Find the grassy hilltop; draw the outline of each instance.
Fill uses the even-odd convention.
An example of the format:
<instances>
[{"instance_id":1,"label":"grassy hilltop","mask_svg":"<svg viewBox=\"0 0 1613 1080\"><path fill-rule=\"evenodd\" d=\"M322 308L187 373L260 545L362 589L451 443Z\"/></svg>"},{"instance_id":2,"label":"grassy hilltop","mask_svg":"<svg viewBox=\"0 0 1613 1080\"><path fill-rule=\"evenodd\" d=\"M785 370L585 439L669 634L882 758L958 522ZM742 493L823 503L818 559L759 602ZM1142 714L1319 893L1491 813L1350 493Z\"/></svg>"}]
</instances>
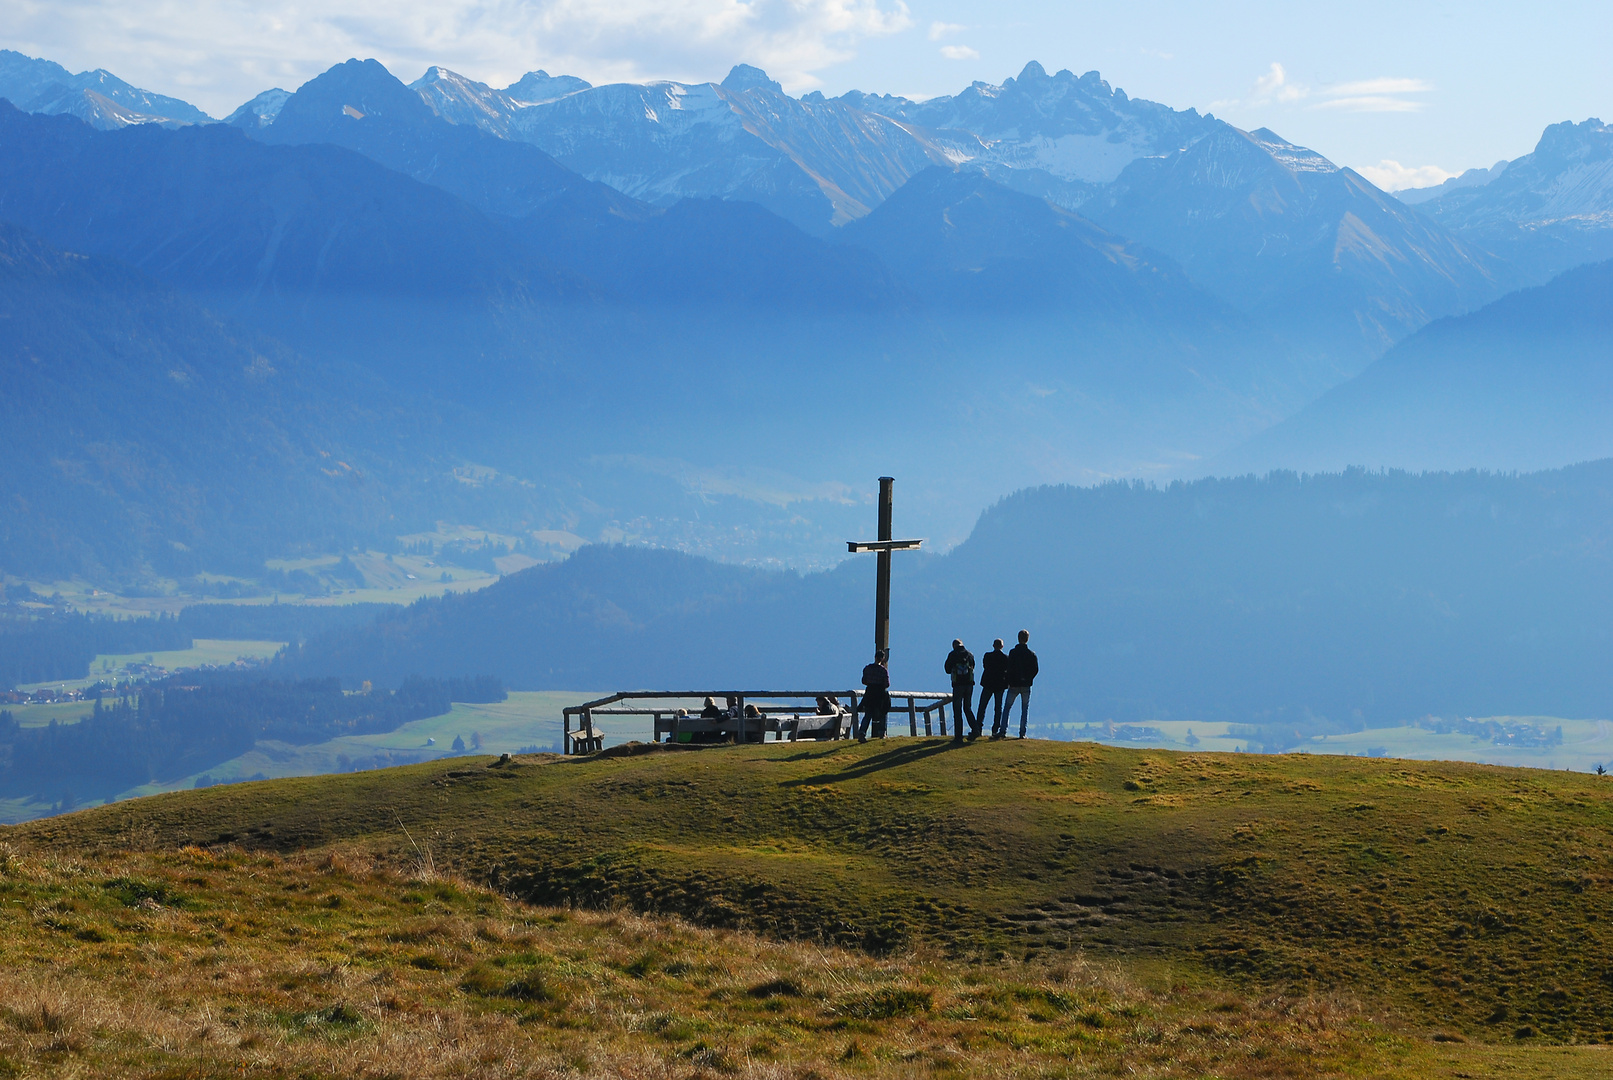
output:
<instances>
[{"instance_id":1,"label":"grassy hilltop","mask_svg":"<svg viewBox=\"0 0 1613 1080\"><path fill-rule=\"evenodd\" d=\"M1337 757L1178 754L1037 741L952 747L939 739L608 754L589 759L458 759L370 773L236 785L127 802L0 832L0 962L10 1025L0 1024L0 1073L48 1074L76 1059L135 1074L410 1075L1026 1075L1316 1076L1606 1075L1613 1032L1613 782L1581 774Z\"/></svg>"}]
</instances>

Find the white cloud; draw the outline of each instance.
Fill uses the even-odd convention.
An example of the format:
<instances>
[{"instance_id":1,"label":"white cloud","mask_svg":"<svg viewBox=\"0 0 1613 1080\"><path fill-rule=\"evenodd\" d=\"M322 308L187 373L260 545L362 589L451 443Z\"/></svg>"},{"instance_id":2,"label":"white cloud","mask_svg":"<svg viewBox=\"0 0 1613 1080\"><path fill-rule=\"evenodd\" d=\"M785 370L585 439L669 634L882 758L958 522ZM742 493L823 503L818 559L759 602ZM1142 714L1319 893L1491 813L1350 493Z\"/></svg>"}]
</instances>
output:
<instances>
[{"instance_id":1,"label":"white cloud","mask_svg":"<svg viewBox=\"0 0 1613 1080\"><path fill-rule=\"evenodd\" d=\"M1423 79L1384 77L1333 85L1323 89L1321 93L1327 100L1317 102L1312 108L1357 112L1383 113L1420 111L1424 106L1424 102L1409 99L1403 95L1427 93L1433 91L1433 85Z\"/></svg>"},{"instance_id":2,"label":"white cloud","mask_svg":"<svg viewBox=\"0 0 1613 1080\"><path fill-rule=\"evenodd\" d=\"M720 79L738 61L759 65L793 91L817 85L816 72L854 57L859 41L908 29L914 24L905 0L336 0L314 6L290 0L216 0L182 5L171 0L0 0L0 18L9 48L55 60L74 70L103 67L140 86L191 100L217 116L271 85L293 89L325 68L351 57L374 57L407 82L435 63L500 86L535 68L581 76L595 82L659 78Z\"/></svg>"},{"instance_id":3,"label":"white cloud","mask_svg":"<svg viewBox=\"0 0 1613 1080\"><path fill-rule=\"evenodd\" d=\"M978 59L980 55L977 50L967 46L957 45L947 45L940 48L940 54L945 58L951 60L971 60Z\"/></svg>"},{"instance_id":4,"label":"white cloud","mask_svg":"<svg viewBox=\"0 0 1613 1080\"><path fill-rule=\"evenodd\" d=\"M1309 92L1307 88L1289 82L1284 67L1279 63L1273 61L1267 73L1258 79L1247 104L1264 104L1274 101L1281 103L1289 103L1305 97Z\"/></svg>"},{"instance_id":5,"label":"white cloud","mask_svg":"<svg viewBox=\"0 0 1613 1080\"><path fill-rule=\"evenodd\" d=\"M1416 78L1386 77L1335 84L1316 90L1292 81L1281 63L1273 62L1267 72L1259 77L1246 98L1214 101L1207 107L1211 110L1266 106L1273 104L1291 104L1312 98L1311 109L1379 113L1420 111L1425 103L1405 96L1431 92L1434 86L1425 80Z\"/></svg>"},{"instance_id":6,"label":"white cloud","mask_svg":"<svg viewBox=\"0 0 1613 1080\"><path fill-rule=\"evenodd\" d=\"M1425 93L1433 90L1433 86L1427 80L1408 78L1378 78L1333 85L1324 89L1323 93L1337 97L1394 95L1412 93Z\"/></svg>"},{"instance_id":7,"label":"white cloud","mask_svg":"<svg viewBox=\"0 0 1613 1080\"><path fill-rule=\"evenodd\" d=\"M958 33L966 29L962 24L948 23L936 21L931 23L928 33L929 40L933 42Z\"/></svg>"},{"instance_id":8,"label":"white cloud","mask_svg":"<svg viewBox=\"0 0 1613 1080\"><path fill-rule=\"evenodd\" d=\"M1432 165L1416 167L1408 167L1389 159L1385 159L1377 166L1358 167L1357 172L1382 190L1391 192L1438 185L1457 174Z\"/></svg>"},{"instance_id":9,"label":"white cloud","mask_svg":"<svg viewBox=\"0 0 1613 1080\"><path fill-rule=\"evenodd\" d=\"M1382 113L1405 112L1415 112L1423 109L1426 103L1387 96L1372 95L1346 97L1317 102L1312 108L1356 112Z\"/></svg>"}]
</instances>

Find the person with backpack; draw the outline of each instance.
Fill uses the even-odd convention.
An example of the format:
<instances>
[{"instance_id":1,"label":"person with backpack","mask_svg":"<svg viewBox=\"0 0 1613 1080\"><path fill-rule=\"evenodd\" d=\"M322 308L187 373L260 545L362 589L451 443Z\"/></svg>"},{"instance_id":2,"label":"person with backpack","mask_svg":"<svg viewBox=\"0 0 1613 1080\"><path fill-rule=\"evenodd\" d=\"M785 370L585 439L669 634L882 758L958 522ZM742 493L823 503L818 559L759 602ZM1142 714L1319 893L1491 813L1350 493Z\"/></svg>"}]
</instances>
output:
<instances>
[{"instance_id":1,"label":"person with backpack","mask_svg":"<svg viewBox=\"0 0 1613 1080\"><path fill-rule=\"evenodd\" d=\"M951 677L954 724L954 743L962 743L964 739L964 717L967 716L971 732L978 732L978 722L971 706L974 683L975 658L971 652L965 648L961 639L954 639L953 646L944 663L944 671Z\"/></svg>"},{"instance_id":2,"label":"person with backpack","mask_svg":"<svg viewBox=\"0 0 1613 1080\"><path fill-rule=\"evenodd\" d=\"M1032 684L1039 670L1036 654L1028 646L1029 632L1022 629L1018 634L1018 643L1009 653L1007 662L1009 687L1004 708L1003 737L1006 737L1006 730L1014 700L1019 697L1021 705L1021 716L1018 738L1026 738L1028 706Z\"/></svg>"},{"instance_id":3,"label":"person with backpack","mask_svg":"<svg viewBox=\"0 0 1613 1080\"><path fill-rule=\"evenodd\" d=\"M993 701L995 708L991 737L995 739L1005 736L1007 723L1003 707L1003 696L1008 687L1008 655L1003 652L1004 642L999 638L993 640L993 650L982 657L980 683L981 693L971 737L977 737L983 724L988 700Z\"/></svg>"},{"instance_id":4,"label":"person with backpack","mask_svg":"<svg viewBox=\"0 0 1613 1080\"><path fill-rule=\"evenodd\" d=\"M871 730L874 737L881 739L886 737L887 718L891 703L889 692L890 681L889 672L885 665L886 655L883 650L876 650L874 662L865 666L862 675L862 682L866 689L861 702L861 718L857 727L857 742L864 743Z\"/></svg>"}]
</instances>

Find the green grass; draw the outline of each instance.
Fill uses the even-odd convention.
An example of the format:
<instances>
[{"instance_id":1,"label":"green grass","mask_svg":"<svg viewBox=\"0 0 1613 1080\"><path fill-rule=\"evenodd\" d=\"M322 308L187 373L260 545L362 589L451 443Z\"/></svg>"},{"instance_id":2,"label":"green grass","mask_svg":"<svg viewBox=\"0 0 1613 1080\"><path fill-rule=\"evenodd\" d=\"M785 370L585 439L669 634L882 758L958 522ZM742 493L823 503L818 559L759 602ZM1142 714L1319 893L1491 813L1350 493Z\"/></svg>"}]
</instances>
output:
<instances>
[{"instance_id":1,"label":"green grass","mask_svg":"<svg viewBox=\"0 0 1613 1080\"><path fill-rule=\"evenodd\" d=\"M2 707L11 713L22 728L46 727L53 721L62 724L76 723L93 709L93 703L81 701L45 704L7 705Z\"/></svg>"},{"instance_id":2,"label":"green grass","mask_svg":"<svg viewBox=\"0 0 1613 1080\"><path fill-rule=\"evenodd\" d=\"M337 849L297 856L195 849L66 857L47 848L0 847L0 1060L8 1076L257 1077L718 1077L1024 1077L1141 1074L1164 1077L1465 1076L1465 1068L1505 1061L1517 1077L1590 1075L1600 1061L1583 1049L1448 1049L1389 1030L1354 1002L1323 995L1261 1000L1215 980L1121 971L1077 956L1030 964L968 965L931 956L875 957L849 950L697 928L679 920L532 907L428 870L378 863L361 850Z\"/></svg>"},{"instance_id":3,"label":"green grass","mask_svg":"<svg viewBox=\"0 0 1613 1080\"><path fill-rule=\"evenodd\" d=\"M59 688L82 689L102 680L113 682L127 677L126 666L132 663L154 664L170 671L207 665L227 665L238 659L269 659L285 646L285 642L194 639L191 649L123 654L97 655L91 663L88 677L78 679L49 681L17 687L28 692L42 688ZM84 702L71 705L79 711L72 716L75 720L91 707Z\"/></svg>"},{"instance_id":4,"label":"green grass","mask_svg":"<svg viewBox=\"0 0 1613 1080\"><path fill-rule=\"evenodd\" d=\"M1613 783L1575 774L1313 755L1186 755L1034 741L952 747L938 739L872 744L776 745L573 760L524 759L503 768L461 759L368 774L245 785L127 803L22 827L18 837L80 851L148 835L156 845L233 844L280 851L355 841L385 861L418 859L535 902L630 907L720 926L838 943L879 953L923 946L965 962L997 963L1080 953L1182 965L1259 986L1349 991L1379 1003L1423 1030L1503 1043L1613 1039L1613 988L1605 959L1613 940L1606 914L1613 895Z\"/></svg>"},{"instance_id":5,"label":"green grass","mask_svg":"<svg viewBox=\"0 0 1613 1080\"><path fill-rule=\"evenodd\" d=\"M65 1016L151 1015L137 1024L62 1020L81 1048L55 1051L154 1075L209 1060L268 1075L552 1075L918 1075L1403 1076L1608 1076L1613 1029L1613 782L1582 774L1318 755L1187 754L1038 741L965 745L922 739L881 743L787 744L676 751L627 746L593 758L461 758L351 775L269 781L156 796L0 830L0 961L6 1001L40 1001ZM26 1006L0 1050L23 1068L47 1061L52 1042ZM432 1055L402 1047L411 1026L457 1034ZM210 1030L199 1042L163 1033Z\"/></svg>"}]
</instances>

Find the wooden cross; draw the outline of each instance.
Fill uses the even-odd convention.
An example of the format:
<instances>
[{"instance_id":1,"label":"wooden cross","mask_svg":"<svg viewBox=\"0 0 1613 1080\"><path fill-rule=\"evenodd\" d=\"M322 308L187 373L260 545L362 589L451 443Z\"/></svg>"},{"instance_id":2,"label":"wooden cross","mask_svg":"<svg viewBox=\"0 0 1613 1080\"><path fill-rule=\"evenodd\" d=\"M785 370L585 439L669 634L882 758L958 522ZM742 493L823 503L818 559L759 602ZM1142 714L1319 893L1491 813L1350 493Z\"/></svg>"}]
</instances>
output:
<instances>
[{"instance_id":1,"label":"wooden cross","mask_svg":"<svg viewBox=\"0 0 1613 1080\"><path fill-rule=\"evenodd\" d=\"M877 650L884 652L888 666L890 657L889 626L891 552L898 550L916 550L922 545L923 540L892 540L893 477L880 477L878 540L873 542L847 541L850 553L877 552L877 566L875 618L875 644Z\"/></svg>"}]
</instances>

